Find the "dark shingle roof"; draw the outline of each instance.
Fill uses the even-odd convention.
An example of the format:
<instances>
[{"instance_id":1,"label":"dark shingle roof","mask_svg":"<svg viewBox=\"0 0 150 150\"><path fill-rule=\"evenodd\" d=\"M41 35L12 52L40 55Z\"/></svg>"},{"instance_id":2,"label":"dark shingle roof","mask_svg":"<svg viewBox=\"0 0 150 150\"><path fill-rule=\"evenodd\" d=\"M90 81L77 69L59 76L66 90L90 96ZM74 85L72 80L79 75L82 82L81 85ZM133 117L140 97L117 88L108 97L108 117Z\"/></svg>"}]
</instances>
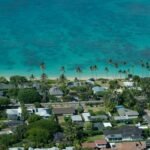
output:
<instances>
[{"instance_id":1,"label":"dark shingle roof","mask_svg":"<svg viewBox=\"0 0 150 150\"><path fill-rule=\"evenodd\" d=\"M53 113L56 115L71 114L74 114L75 112L75 108L71 107L66 107L68 108L55 108L53 109Z\"/></svg>"},{"instance_id":2,"label":"dark shingle roof","mask_svg":"<svg viewBox=\"0 0 150 150\"><path fill-rule=\"evenodd\" d=\"M124 137L140 138L142 138L141 134L142 136L142 130L141 130L137 127L129 126L125 126L117 129L105 130L104 132L105 136L114 135L119 135L120 134Z\"/></svg>"}]
</instances>

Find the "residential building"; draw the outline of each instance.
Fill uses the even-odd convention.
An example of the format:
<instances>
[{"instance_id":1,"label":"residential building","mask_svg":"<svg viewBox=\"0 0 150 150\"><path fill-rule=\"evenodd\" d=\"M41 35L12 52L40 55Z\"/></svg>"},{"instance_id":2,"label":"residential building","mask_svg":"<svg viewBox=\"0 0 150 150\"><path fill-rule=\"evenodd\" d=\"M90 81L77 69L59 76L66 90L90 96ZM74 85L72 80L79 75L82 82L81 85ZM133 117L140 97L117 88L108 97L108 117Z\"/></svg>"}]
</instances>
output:
<instances>
[{"instance_id":1,"label":"residential building","mask_svg":"<svg viewBox=\"0 0 150 150\"><path fill-rule=\"evenodd\" d=\"M62 90L60 90L60 88L56 86L52 87L51 87L49 91L50 95L56 96L60 97L64 95L63 94Z\"/></svg>"},{"instance_id":2,"label":"residential building","mask_svg":"<svg viewBox=\"0 0 150 150\"><path fill-rule=\"evenodd\" d=\"M72 122L77 123L81 123L83 121L81 116L79 115L72 115L71 118Z\"/></svg>"},{"instance_id":3,"label":"residential building","mask_svg":"<svg viewBox=\"0 0 150 150\"><path fill-rule=\"evenodd\" d=\"M130 109L124 108L124 106L117 106L116 108L119 115L120 116L114 116L114 120L119 120L117 121L122 120L134 119L138 118L139 114L138 112Z\"/></svg>"},{"instance_id":4,"label":"residential building","mask_svg":"<svg viewBox=\"0 0 150 150\"><path fill-rule=\"evenodd\" d=\"M142 134L142 130L137 127L131 126L125 126L123 127L122 127L114 129L108 129L104 131L105 139L110 142L125 141L134 141L141 140L143 139Z\"/></svg>"},{"instance_id":5,"label":"residential building","mask_svg":"<svg viewBox=\"0 0 150 150\"><path fill-rule=\"evenodd\" d=\"M84 112L86 113L82 113L83 120L86 122L90 121L90 116L92 115L88 112Z\"/></svg>"},{"instance_id":6,"label":"residential building","mask_svg":"<svg viewBox=\"0 0 150 150\"><path fill-rule=\"evenodd\" d=\"M72 107L63 107L61 108L53 108L53 114L55 115L62 116L65 115L63 116L68 116L76 114L76 109Z\"/></svg>"}]
</instances>

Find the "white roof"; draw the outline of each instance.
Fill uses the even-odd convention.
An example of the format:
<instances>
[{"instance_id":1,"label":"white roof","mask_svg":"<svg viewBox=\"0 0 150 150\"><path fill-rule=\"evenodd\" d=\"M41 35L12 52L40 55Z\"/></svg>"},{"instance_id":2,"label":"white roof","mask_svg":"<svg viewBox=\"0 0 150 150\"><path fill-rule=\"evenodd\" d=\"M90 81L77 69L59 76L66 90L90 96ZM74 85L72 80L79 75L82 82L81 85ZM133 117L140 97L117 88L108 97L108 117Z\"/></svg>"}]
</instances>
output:
<instances>
[{"instance_id":1,"label":"white roof","mask_svg":"<svg viewBox=\"0 0 150 150\"><path fill-rule=\"evenodd\" d=\"M91 116L89 112L85 113L82 113L82 118L83 116L84 121L90 121L90 116Z\"/></svg>"},{"instance_id":2,"label":"white roof","mask_svg":"<svg viewBox=\"0 0 150 150\"><path fill-rule=\"evenodd\" d=\"M72 121L82 121L82 117L79 115L72 115L71 117Z\"/></svg>"},{"instance_id":3,"label":"white roof","mask_svg":"<svg viewBox=\"0 0 150 150\"><path fill-rule=\"evenodd\" d=\"M110 122L103 122L104 127L112 127L112 126Z\"/></svg>"},{"instance_id":4,"label":"white roof","mask_svg":"<svg viewBox=\"0 0 150 150\"><path fill-rule=\"evenodd\" d=\"M64 150L74 150L74 147L65 147L67 148L63 149Z\"/></svg>"},{"instance_id":5,"label":"white roof","mask_svg":"<svg viewBox=\"0 0 150 150\"><path fill-rule=\"evenodd\" d=\"M122 83L124 84L123 85L126 87L132 87L134 83L135 82L126 81Z\"/></svg>"},{"instance_id":6,"label":"white roof","mask_svg":"<svg viewBox=\"0 0 150 150\"><path fill-rule=\"evenodd\" d=\"M36 110L38 111L35 111L35 114L38 115L42 117L49 117L50 115L50 113L49 113L47 108L37 108Z\"/></svg>"},{"instance_id":7,"label":"white roof","mask_svg":"<svg viewBox=\"0 0 150 150\"><path fill-rule=\"evenodd\" d=\"M49 91L50 95L54 95L58 96L61 95L59 96L63 95L63 92L57 87L55 86L51 88L50 89Z\"/></svg>"},{"instance_id":8,"label":"white roof","mask_svg":"<svg viewBox=\"0 0 150 150\"><path fill-rule=\"evenodd\" d=\"M18 115L18 109L7 109L6 112L7 114L12 115Z\"/></svg>"},{"instance_id":9,"label":"white roof","mask_svg":"<svg viewBox=\"0 0 150 150\"><path fill-rule=\"evenodd\" d=\"M12 148L9 148L9 150L24 150L24 148L22 147L16 147Z\"/></svg>"}]
</instances>

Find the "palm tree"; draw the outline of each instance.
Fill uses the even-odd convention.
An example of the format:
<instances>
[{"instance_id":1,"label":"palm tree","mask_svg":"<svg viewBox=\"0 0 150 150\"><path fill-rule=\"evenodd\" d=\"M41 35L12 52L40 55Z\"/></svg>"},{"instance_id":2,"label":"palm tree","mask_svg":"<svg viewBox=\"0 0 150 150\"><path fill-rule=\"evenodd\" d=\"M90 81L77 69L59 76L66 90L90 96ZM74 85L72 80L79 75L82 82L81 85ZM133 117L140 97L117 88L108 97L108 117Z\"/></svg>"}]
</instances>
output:
<instances>
[{"instance_id":1,"label":"palm tree","mask_svg":"<svg viewBox=\"0 0 150 150\"><path fill-rule=\"evenodd\" d=\"M107 75L108 78L109 68L108 67L104 67L106 68L104 69Z\"/></svg>"},{"instance_id":2,"label":"palm tree","mask_svg":"<svg viewBox=\"0 0 150 150\"><path fill-rule=\"evenodd\" d=\"M40 65L40 67L43 73L44 73L44 72L46 68L45 63L43 61Z\"/></svg>"},{"instance_id":3,"label":"palm tree","mask_svg":"<svg viewBox=\"0 0 150 150\"><path fill-rule=\"evenodd\" d=\"M65 83L67 79L65 75L63 74L61 74L59 78L59 80L61 83Z\"/></svg>"},{"instance_id":4,"label":"palm tree","mask_svg":"<svg viewBox=\"0 0 150 150\"><path fill-rule=\"evenodd\" d=\"M41 78L41 79L43 82L48 78L46 74L44 73L42 73Z\"/></svg>"},{"instance_id":5,"label":"palm tree","mask_svg":"<svg viewBox=\"0 0 150 150\"><path fill-rule=\"evenodd\" d=\"M92 65L91 67L90 65L90 70L93 78L93 70L94 70Z\"/></svg>"},{"instance_id":6,"label":"palm tree","mask_svg":"<svg viewBox=\"0 0 150 150\"><path fill-rule=\"evenodd\" d=\"M60 69L60 70L62 73L63 75L65 72L65 67L63 65Z\"/></svg>"},{"instance_id":7,"label":"palm tree","mask_svg":"<svg viewBox=\"0 0 150 150\"><path fill-rule=\"evenodd\" d=\"M34 81L35 77L32 73L29 78L30 78L31 81Z\"/></svg>"},{"instance_id":8,"label":"palm tree","mask_svg":"<svg viewBox=\"0 0 150 150\"><path fill-rule=\"evenodd\" d=\"M142 78L144 75L145 64L142 60L141 66L143 71L142 72Z\"/></svg>"},{"instance_id":9,"label":"palm tree","mask_svg":"<svg viewBox=\"0 0 150 150\"><path fill-rule=\"evenodd\" d=\"M93 69L95 71L96 75L96 80L97 78L97 72L98 68L96 64L95 66L94 64Z\"/></svg>"},{"instance_id":10,"label":"palm tree","mask_svg":"<svg viewBox=\"0 0 150 150\"><path fill-rule=\"evenodd\" d=\"M80 74L79 75L79 79L80 77L80 75L82 72L81 68L79 67L80 66L76 67L76 73Z\"/></svg>"},{"instance_id":11,"label":"palm tree","mask_svg":"<svg viewBox=\"0 0 150 150\"><path fill-rule=\"evenodd\" d=\"M122 76L122 72L121 68L118 72L120 76L120 78L122 78L121 74Z\"/></svg>"}]
</instances>

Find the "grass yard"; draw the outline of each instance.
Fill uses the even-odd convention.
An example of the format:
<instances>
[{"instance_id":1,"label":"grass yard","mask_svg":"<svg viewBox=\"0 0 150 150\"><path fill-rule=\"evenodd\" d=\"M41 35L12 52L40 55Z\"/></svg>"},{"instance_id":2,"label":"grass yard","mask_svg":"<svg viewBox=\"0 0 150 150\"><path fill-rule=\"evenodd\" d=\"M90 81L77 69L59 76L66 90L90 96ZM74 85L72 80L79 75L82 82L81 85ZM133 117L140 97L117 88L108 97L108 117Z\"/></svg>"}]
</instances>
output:
<instances>
[{"instance_id":1,"label":"grass yard","mask_svg":"<svg viewBox=\"0 0 150 150\"><path fill-rule=\"evenodd\" d=\"M92 136L87 138L86 141L87 142L94 142L96 140L104 139L104 136L102 135L95 135L97 136Z\"/></svg>"}]
</instances>

